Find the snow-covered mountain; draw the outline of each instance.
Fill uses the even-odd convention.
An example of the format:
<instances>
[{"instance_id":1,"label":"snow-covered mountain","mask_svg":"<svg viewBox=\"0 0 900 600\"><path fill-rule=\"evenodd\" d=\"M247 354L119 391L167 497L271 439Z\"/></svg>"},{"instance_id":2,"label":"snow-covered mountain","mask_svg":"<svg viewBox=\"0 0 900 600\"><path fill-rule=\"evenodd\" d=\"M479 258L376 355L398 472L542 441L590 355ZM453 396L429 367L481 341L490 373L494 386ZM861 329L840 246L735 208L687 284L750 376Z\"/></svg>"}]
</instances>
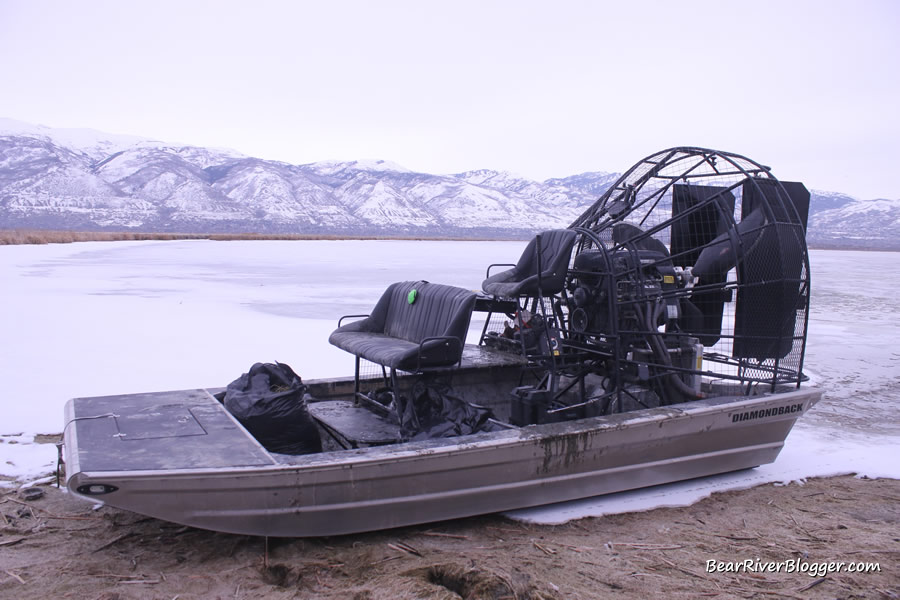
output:
<instances>
[{"instance_id":1,"label":"snow-covered mountain","mask_svg":"<svg viewBox=\"0 0 900 600\"><path fill-rule=\"evenodd\" d=\"M419 174L387 161L332 161L301 165L255 159L232 151L173 145L134 137L107 135L91 130L58 130L0 119L0 227L32 227L66 229L123 229L192 232L250 231L263 232L400 233L442 235L512 235L541 228L566 226L616 180L616 174L596 173L540 182L501 172L484 170L448 175Z\"/></svg>"},{"instance_id":2,"label":"snow-covered mountain","mask_svg":"<svg viewBox=\"0 0 900 600\"><path fill-rule=\"evenodd\" d=\"M883 199L861 201L845 195L828 192L813 191L808 230L808 240L811 245L821 247L868 249L885 249L900 250L900 199L891 200Z\"/></svg>"},{"instance_id":3,"label":"snow-covered mountain","mask_svg":"<svg viewBox=\"0 0 900 600\"><path fill-rule=\"evenodd\" d=\"M512 237L543 229L567 226L619 178L616 173L592 172L539 182L505 172L482 170L446 175L418 173L387 161L332 161L296 165L245 156L235 151L179 145L130 136L113 135L91 130L53 129L0 118L0 228L97 229L191 232L238 232L443 235ZM849 238L851 245L900 248L899 201L859 201L841 194L814 191L810 217L810 242L839 246Z\"/></svg>"}]
</instances>

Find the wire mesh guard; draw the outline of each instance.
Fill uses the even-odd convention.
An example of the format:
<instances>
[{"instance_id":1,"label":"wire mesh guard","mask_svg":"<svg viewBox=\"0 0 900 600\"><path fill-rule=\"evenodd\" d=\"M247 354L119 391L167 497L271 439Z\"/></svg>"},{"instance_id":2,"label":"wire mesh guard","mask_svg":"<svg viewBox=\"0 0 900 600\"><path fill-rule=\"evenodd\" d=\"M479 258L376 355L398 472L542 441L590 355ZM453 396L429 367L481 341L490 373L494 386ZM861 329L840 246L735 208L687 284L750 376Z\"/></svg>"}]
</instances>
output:
<instances>
[{"instance_id":1,"label":"wire mesh guard","mask_svg":"<svg viewBox=\"0 0 900 600\"><path fill-rule=\"evenodd\" d=\"M748 394L796 387L801 383L809 301L809 267L805 237L810 194L801 183L779 182L766 167L736 154L698 148L673 148L642 159L569 227L578 232L565 290L553 300L551 318L562 340L562 352L546 360L547 372L539 387L549 398L550 409L571 413L573 403L591 409L571 416L616 412L634 407L672 404L692 399L738 393Z\"/></svg>"}]
</instances>

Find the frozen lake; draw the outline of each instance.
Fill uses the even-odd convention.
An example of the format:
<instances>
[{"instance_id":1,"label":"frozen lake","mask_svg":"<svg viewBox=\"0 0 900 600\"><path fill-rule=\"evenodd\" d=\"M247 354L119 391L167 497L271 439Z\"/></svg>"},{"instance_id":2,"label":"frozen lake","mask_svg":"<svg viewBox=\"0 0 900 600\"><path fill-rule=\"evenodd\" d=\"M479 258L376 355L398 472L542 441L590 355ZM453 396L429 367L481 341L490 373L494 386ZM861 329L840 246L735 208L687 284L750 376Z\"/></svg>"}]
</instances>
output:
<instances>
[{"instance_id":1,"label":"frozen lake","mask_svg":"<svg viewBox=\"0 0 900 600\"><path fill-rule=\"evenodd\" d=\"M285 361L306 379L352 374L353 358L326 342L341 315L368 312L389 282L420 279L472 288L479 287L488 264L516 262L526 242L372 241L179 241L175 242L112 242L0 247L0 381L4 387L0 423L0 475L22 480L52 471L57 453L52 445L31 443L35 434L61 432L63 404L71 397L226 385L256 362ZM811 251L812 301L806 372L826 389L826 398L799 422L776 463L750 471L517 513L520 518L548 521L688 502L718 490L841 472L900 478L900 336L899 253Z\"/></svg>"}]
</instances>

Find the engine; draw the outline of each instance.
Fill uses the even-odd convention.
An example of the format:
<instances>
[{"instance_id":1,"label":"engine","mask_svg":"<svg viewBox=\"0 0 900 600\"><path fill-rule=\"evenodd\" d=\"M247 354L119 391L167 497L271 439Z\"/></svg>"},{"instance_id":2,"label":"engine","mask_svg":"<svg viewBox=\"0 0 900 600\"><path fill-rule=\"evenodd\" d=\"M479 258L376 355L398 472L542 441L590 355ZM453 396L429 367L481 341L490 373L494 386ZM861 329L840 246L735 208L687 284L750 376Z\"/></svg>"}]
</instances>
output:
<instances>
[{"instance_id":1,"label":"engine","mask_svg":"<svg viewBox=\"0 0 900 600\"><path fill-rule=\"evenodd\" d=\"M657 321L660 317L667 322L679 319L681 315L681 308L677 292L691 287L693 283L690 271L674 266L667 255L651 250L622 250L614 252L592 251L581 253L575 258L570 286L571 298L570 302L571 326L575 332L592 335L608 335L616 332L638 329L643 330L647 317ZM641 304L660 304L665 313L641 316ZM619 313L618 322L612 317Z\"/></svg>"},{"instance_id":2,"label":"engine","mask_svg":"<svg viewBox=\"0 0 900 600\"><path fill-rule=\"evenodd\" d=\"M569 288L569 325L571 335L582 340L582 348L609 359L597 361L599 371L616 371L607 364L612 359L628 364L627 368L617 372L631 382L638 382L656 389L662 403L667 404L698 396L700 379L697 373L702 356L702 346L695 337L682 333L691 329L697 310L689 300L690 290L694 283L690 268L675 267L667 254L652 250L625 249L612 252L586 250L575 257Z\"/></svg>"}]
</instances>

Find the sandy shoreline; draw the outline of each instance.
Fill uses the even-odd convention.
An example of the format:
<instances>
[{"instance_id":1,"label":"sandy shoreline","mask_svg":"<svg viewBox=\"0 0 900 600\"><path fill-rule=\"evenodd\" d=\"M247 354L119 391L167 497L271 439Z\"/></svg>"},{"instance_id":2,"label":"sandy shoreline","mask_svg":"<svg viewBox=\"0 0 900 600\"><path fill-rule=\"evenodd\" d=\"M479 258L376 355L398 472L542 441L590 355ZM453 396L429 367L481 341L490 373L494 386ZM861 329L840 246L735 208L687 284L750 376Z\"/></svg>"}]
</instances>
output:
<instances>
[{"instance_id":1,"label":"sandy shoreline","mask_svg":"<svg viewBox=\"0 0 900 600\"><path fill-rule=\"evenodd\" d=\"M619 598L899 598L897 559L900 547L900 480L837 477L784 486L766 485L743 491L718 493L691 506L584 519L558 526L537 526L493 515L335 538L281 539L220 534L176 525L107 507L97 509L48 485L42 498L30 501L9 490L0 497L0 590L1 598L47 597L116 600L136 598L292 598L369 600L402 598L551 600L600 598L613 595ZM773 562L796 572L707 572L708 561L754 565ZM831 562L878 563L879 572L831 572L822 577L808 574Z\"/></svg>"}]
</instances>

